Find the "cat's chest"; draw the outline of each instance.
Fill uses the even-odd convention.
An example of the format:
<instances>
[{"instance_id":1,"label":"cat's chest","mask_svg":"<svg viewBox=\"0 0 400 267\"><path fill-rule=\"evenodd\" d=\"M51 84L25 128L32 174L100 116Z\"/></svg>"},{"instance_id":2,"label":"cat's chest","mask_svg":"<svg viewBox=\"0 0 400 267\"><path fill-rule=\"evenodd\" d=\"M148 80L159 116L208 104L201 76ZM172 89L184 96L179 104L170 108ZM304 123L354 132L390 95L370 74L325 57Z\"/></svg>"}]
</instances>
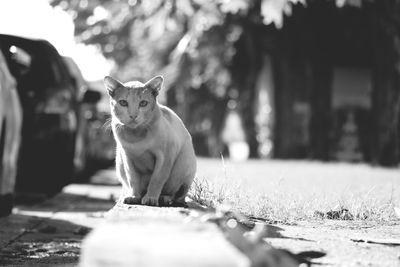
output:
<instances>
[{"instance_id":1,"label":"cat's chest","mask_svg":"<svg viewBox=\"0 0 400 267\"><path fill-rule=\"evenodd\" d=\"M155 164L155 157L150 151L146 151L139 155L137 154L131 154L129 157L134 166L136 171L141 174L150 174L153 172Z\"/></svg>"},{"instance_id":2,"label":"cat's chest","mask_svg":"<svg viewBox=\"0 0 400 267\"><path fill-rule=\"evenodd\" d=\"M121 142L121 145L128 158L134 166L136 171L141 174L151 174L154 169L155 163L155 157L153 151L157 146L158 148L157 142L155 142L156 139L149 135L144 136L140 137L129 135L120 135L119 141Z\"/></svg>"},{"instance_id":3,"label":"cat's chest","mask_svg":"<svg viewBox=\"0 0 400 267\"><path fill-rule=\"evenodd\" d=\"M123 149L131 155L135 156L139 156L151 148L155 146L155 139L151 133L147 131L139 132L135 132L126 128L116 132L116 137L117 142L121 145Z\"/></svg>"},{"instance_id":4,"label":"cat's chest","mask_svg":"<svg viewBox=\"0 0 400 267\"><path fill-rule=\"evenodd\" d=\"M126 145L133 144L137 144L149 142L149 139L151 139L151 137L149 133L146 129L140 130L133 130L126 127L117 132L117 135L119 140Z\"/></svg>"}]
</instances>

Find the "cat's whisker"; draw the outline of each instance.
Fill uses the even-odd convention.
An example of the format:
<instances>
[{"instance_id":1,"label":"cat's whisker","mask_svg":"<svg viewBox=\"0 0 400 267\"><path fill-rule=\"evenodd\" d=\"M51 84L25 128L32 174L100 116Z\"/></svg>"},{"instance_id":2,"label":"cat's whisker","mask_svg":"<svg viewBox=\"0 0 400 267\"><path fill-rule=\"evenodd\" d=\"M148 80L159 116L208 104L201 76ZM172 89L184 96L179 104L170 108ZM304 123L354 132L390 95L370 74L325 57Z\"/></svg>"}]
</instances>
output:
<instances>
[{"instance_id":1,"label":"cat's whisker","mask_svg":"<svg viewBox=\"0 0 400 267\"><path fill-rule=\"evenodd\" d=\"M112 126L111 128L112 122L112 118L110 117L109 119L108 117L102 126L102 128L106 130L107 131L111 131Z\"/></svg>"},{"instance_id":2,"label":"cat's whisker","mask_svg":"<svg viewBox=\"0 0 400 267\"><path fill-rule=\"evenodd\" d=\"M120 133L122 131L123 127L123 125L121 124L116 124L115 126L117 133Z\"/></svg>"}]
</instances>

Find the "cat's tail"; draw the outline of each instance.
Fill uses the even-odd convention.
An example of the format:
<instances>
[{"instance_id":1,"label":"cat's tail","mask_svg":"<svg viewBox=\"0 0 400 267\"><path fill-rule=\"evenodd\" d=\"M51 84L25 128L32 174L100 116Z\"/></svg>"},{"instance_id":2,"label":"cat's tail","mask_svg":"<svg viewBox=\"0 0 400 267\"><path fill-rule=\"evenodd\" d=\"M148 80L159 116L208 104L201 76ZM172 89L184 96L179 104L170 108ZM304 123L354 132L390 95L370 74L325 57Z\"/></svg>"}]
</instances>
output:
<instances>
[{"instance_id":1,"label":"cat's tail","mask_svg":"<svg viewBox=\"0 0 400 267\"><path fill-rule=\"evenodd\" d=\"M188 192L189 192L190 186L187 184L183 184L175 194L174 198L176 203L182 204L184 207L185 203L185 198Z\"/></svg>"}]
</instances>

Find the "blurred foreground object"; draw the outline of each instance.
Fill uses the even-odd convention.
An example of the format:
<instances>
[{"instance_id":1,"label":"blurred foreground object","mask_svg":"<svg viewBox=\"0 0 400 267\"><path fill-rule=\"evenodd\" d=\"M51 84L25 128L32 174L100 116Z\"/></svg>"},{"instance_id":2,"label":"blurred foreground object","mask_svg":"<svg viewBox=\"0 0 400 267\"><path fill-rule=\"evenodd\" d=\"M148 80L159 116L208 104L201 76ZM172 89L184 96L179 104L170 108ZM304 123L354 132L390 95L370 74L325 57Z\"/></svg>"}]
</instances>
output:
<instances>
[{"instance_id":1,"label":"blurred foreground object","mask_svg":"<svg viewBox=\"0 0 400 267\"><path fill-rule=\"evenodd\" d=\"M162 208L137 205L133 206L118 204L109 212L105 222L91 232L83 242L80 261L80 266L84 267L103 266L143 266L185 266L246 267L250 266L250 261L236 248L226 240L223 234L215 224L193 220L187 216L188 210L179 208Z\"/></svg>"},{"instance_id":2,"label":"blurred foreground object","mask_svg":"<svg viewBox=\"0 0 400 267\"><path fill-rule=\"evenodd\" d=\"M293 253L287 250L274 248L263 239L272 236L281 228L263 223L255 223L250 219L240 214L227 211L208 209L192 201L188 201L188 208L164 208L135 205L127 205L119 203L109 212L103 223L93 230L83 241L80 262L80 266L196 266L200 267L205 266L280 267L293 267L302 264L311 265L313 259L325 256L325 252L313 251L306 251L298 253Z\"/></svg>"},{"instance_id":3,"label":"blurred foreground object","mask_svg":"<svg viewBox=\"0 0 400 267\"><path fill-rule=\"evenodd\" d=\"M16 89L16 84L15 80L10 73L5 61L5 59L0 50L0 217L11 213L13 205L13 198L17 167L18 152L20 144L21 138L20 134L22 122L22 111Z\"/></svg>"},{"instance_id":4,"label":"blurred foreground object","mask_svg":"<svg viewBox=\"0 0 400 267\"><path fill-rule=\"evenodd\" d=\"M42 40L35 40L6 35L0 35L0 47L11 73L16 78L17 88L23 109L22 140L18 163L16 186L16 193L48 196L59 192L63 186L71 182L79 164L79 158L84 153L77 153L77 141L86 146L86 142L81 141L82 136L86 133L82 106L89 103L84 102L85 92L81 87L75 70L68 65L49 42ZM99 100L94 98L93 102Z\"/></svg>"}]
</instances>

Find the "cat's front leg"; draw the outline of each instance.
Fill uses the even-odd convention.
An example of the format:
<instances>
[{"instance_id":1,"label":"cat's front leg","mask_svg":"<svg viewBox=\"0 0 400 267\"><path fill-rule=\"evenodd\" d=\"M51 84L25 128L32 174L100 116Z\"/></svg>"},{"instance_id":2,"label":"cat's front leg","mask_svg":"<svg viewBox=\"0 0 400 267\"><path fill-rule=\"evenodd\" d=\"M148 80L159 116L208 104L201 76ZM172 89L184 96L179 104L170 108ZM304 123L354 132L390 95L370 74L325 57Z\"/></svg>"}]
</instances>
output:
<instances>
[{"instance_id":1,"label":"cat's front leg","mask_svg":"<svg viewBox=\"0 0 400 267\"><path fill-rule=\"evenodd\" d=\"M119 168L117 164L117 172L119 172L121 177L125 177L121 181L124 181L123 186L126 191L124 195L123 203L133 205L137 204L141 204L141 199L142 199L140 187L139 176L135 170L133 165L130 160L121 153L120 156L121 158ZM118 159L117 162L118 164Z\"/></svg>"},{"instance_id":2,"label":"cat's front leg","mask_svg":"<svg viewBox=\"0 0 400 267\"><path fill-rule=\"evenodd\" d=\"M130 194L124 199L124 203L132 205L141 204L142 197L142 193L140 189L139 177L137 173L134 171L130 171L128 180L130 181Z\"/></svg>"},{"instance_id":3,"label":"cat's front leg","mask_svg":"<svg viewBox=\"0 0 400 267\"><path fill-rule=\"evenodd\" d=\"M116 170L116 174L120 183L121 183L122 187L121 193L119 201L125 203L125 199L126 197L131 195L132 189L129 182L127 175L126 176L124 165L121 154L117 146L116 161L116 166L115 164Z\"/></svg>"},{"instance_id":4,"label":"cat's front leg","mask_svg":"<svg viewBox=\"0 0 400 267\"><path fill-rule=\"evenodd\" d=\"M156 158L155 167L150 179L146 194L142 199L141 203L144 205L155 206L159 206L159 200L161 192L169 176L172 166L171 160L165 160L165 158L161 152L156 154Z\"/></svg>"}]
</instances>

